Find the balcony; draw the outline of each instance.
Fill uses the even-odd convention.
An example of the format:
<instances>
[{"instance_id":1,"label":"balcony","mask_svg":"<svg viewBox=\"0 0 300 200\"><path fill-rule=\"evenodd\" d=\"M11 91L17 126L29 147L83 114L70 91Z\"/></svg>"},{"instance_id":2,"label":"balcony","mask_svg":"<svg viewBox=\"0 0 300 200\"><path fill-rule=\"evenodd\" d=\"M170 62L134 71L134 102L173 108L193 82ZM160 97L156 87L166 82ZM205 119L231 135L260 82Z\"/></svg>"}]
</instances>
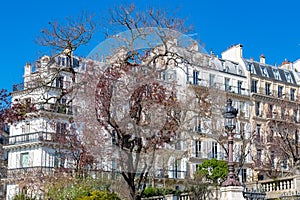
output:
<instances>
[{"instance_id":1,"label":"balcony","mask_svg":"<svg viewBox=\"0 0 300 200\"><path fill-rule=\"evenodd\" d=\"M55 83L51 84L50 82L46 82L43 80L37 80L33 81L29 81L13 85L13 92L16 92L25 90L29 89L33 89L46 86L47 87L55 88L60 89L65 89L70 88L71 84L71 82L67 81L59 81L59 83Z\"/></svg>"},{"instance_id":2,"label":"balcony","mask_svg":"<svg viewBox=\"0 0 300 200\"><path fill-rule=\"evenodd\" d=\"M38 167L30 167L22 168L8 169L7 172L7 178L12 178L14 179L18 177L23 179L24 175L32 175L36 176L49 175L53 175L55 171L55 168L53 167L48 167L40 166Z\"/></svg>"},{"instance_id":3,"label":"balcony","mask_svg":"<svg viewBox=\"0 0 300 200\"><path fill-rule=\"evenodd\" d=\"M263 87L259 87L257 88L253 88L251 89L251 93L252 95L256 94L266 96L264 97L277 98L293 101L297 100L296 99L295 93L294 95L291 95L291 93L286 91L281 91L281 92L277 90L265 90L267 89Z\"/></svg>"},{"instance_id":4,"label":"balcony","mask_svg":"<svg viewBox=\"0 0 300 200\"><path fill-rule=\"evenodd\" d=\"M225 91L229 93L240 95L246 96L250 96L250 90L248 89L242 88L244 87L239 87L217 82L213 83L209 83L209 82L210 81L201 79L197 85L208 89L213 89Z\"/></svg>"},{"instance_id":5,"label":"balcony","mask_svg":"<svg viewBox=\"0 0 300 200\"><path fill-rule=\"evenodd\" d=\"M44 104L37 106L39 111L53 112L56 113L64 114L69 115L73 115L73 107L65 104L60 104L50 103L46 103L48 104Z\"/></svg>"},{"instance_id":6,"label":"balcony","mask_svg":"<svg viewBox=\"0 0 300 200\"><path fill-rule=\"evenodd\" d=\"M60 133L39 132L38 132L33 132L35 133L30 133L19 135L14 136L10 136L8 139L8 145L16 145L28 143L41 142L64 142L68 139L67 138L68 135Z\"/></svg>"},{"instance_id":7,"label":"balcony","mask_svg":"<svg viewBox=\"0 0 300 200\"><path fill-rule=\"evenodd\" d=\"M226 154L222 152L212 153L213 152L207 153L201 152L197 152L192 155L193 158L204 159L211 159L215 158L220 160L224 160L228 157L227 156Z\"/></svg>"}]
</instances>

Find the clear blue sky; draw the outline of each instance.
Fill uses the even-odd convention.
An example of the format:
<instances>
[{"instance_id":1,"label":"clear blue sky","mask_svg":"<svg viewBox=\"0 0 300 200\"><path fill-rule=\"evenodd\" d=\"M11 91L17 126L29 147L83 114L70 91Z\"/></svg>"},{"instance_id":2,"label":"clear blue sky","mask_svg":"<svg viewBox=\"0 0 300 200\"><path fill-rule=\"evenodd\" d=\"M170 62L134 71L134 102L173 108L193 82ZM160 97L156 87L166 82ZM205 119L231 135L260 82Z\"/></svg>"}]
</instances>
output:
<instances>
[{"instance_id":1,"label":"clear blue sky","mask_svg":"<svg viewBox=\"0 0 300 200\"><path fill-rule=\"evenodd\" d=\"M269 64L280 63L285 59L294 61L300 58L300 28L299 24L300 14L299 10L300 6L300 1L296 0L253 0L249 1L237 0L228 1L218 0L179 0L175 1L151 0L136 0L135 3L140 10L150 6L158 6L163 9L168 9L172 10L180 8L179 12L182 16L187 17L189 22L195 26L195 33L199 33L194 39L198 39L204 44L207 51L212 48L216 54L220 56L220 53L231 45L240 43L244 45L243 51L244 57L248 58L253 57L256 61L262 53L266 56L266 62ZM11 90L13 84L22 82L23 67L26 62L33 62L44 53L42 48L34 42L41 29L47 26L48 21L61 20L68 16L75 16L86 10L96 14L107 12L110 7L126 2L132 2L124 0L120 1L114 0L53 0L49 1L37 0L7 0L1 2L0 13L0 17L1 29L0 33L1 47L1 59L0 88L5 88ZM96 35L88 46L82 47L77 53L85 57L97 44L103 40L103 37Z\"/></svg>"}]
</instances>

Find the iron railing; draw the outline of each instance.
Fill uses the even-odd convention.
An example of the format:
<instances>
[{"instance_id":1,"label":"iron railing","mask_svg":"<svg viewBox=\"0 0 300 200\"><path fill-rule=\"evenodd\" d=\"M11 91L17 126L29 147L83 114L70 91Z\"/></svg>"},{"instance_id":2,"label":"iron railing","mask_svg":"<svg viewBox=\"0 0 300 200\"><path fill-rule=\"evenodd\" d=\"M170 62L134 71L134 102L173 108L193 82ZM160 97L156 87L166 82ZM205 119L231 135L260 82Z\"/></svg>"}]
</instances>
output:
<instances>
[{"instance_id":1,"label":"iron railing","mask_svg":"<svg viewBox=\"0 0 300 200\"><path fill-rule=\"evenodd\" d=\"M23 134L19 135L9 136L8 141L8 145L15 145L27 143L40 142L58 142L62 144L65 142L66 142L71 139L73 139L74 135L67 134L62 132L61 133L57 132L58 133L41 131L40 132L36 132Z\"/></svg>"}]
</instances>

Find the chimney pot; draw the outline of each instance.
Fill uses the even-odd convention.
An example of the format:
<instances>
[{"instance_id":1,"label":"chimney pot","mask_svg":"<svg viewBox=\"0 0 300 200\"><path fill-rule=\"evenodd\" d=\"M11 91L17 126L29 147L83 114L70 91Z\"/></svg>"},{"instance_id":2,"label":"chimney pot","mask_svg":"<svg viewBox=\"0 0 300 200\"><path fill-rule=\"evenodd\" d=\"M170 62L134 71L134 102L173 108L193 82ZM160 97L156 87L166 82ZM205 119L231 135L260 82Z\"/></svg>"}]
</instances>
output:
<instances>
[{"instance_id":1,"label":"chimney pot","mask_svg":"<svg viewBox=\"0 0 300 200\"><path fill-rule=\"evenodd\" d=\"M260 63L265 64L265 56L266 55L262 54L260 56Z\"/></svg>"}]
</instances>

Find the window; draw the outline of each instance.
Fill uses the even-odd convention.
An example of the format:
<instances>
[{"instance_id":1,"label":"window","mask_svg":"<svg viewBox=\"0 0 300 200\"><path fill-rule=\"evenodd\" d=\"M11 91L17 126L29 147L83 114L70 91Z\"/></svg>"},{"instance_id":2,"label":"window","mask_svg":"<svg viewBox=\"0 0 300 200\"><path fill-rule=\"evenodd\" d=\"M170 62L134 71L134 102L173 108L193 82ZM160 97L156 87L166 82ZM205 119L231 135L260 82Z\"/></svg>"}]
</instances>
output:
<instances>
[{"instance_id":1,"label":"window","mask_svg":"<svg viewBox=\"0 0 300 200\"><path fill-rule=\"evenodd\" d=\"M115 130L113 130L112 133L112 144L114 144L114 146L117 142L117 135Z\"/></svg>"},{"instance_id":2,"label":"window","mask_svg":"<svg viewBox=\"0 0 300 200\"><path fill-rule=\"evenodd\" d=\"M195 120L195 131L199 133L203 132L202 131L201 128L201 124L200 117L196 117Z\"/></svg>"},{"instance_id":3,"label":"window","mask_svg":"<svg viewBox=\"0 0 300 200\"><path fill-rule=\"evenodd\" d=\"M168 76L169 80L170 81L176 81L177 77L176 70L169 70L168 73L169 78Z\"/></svg>"},{"instance_id":4,"label":"window","mask_svg":"<svg viewBox=\"0 0 300 200\"><path fill-rule=\"evenodd\" d=\"M275 152L273 151L271 151L270 160L272 169L273 168L275 168Z\"/></svg>"},{"instance_id":5,"label":"window","mask_svg":"<svg viewBox=\"0 0 300 200\"><path fill-rule=\"evenodd\" d=\"M179 173L181 168L181 161L179 160L175 160L173 167L173 177L171 178L179 178L179 174L180 175Z\"/></svg>"},{"instance_id":6,"label":"window","mask_svg":"<svg viewBox=\"0 0 300 200\"><path fill-rule=\"evenodd\" d=\"M256 129L256 141L259 142L264 142L262 141L261 130L261 125L259 124L257 124Z\"/></svg>"},{"instance_id":7,"label":"window","mask_svg":"<svg viewBox=\"0 0 300 200\"><path fill-rule=\"evenodd\" d=\"M267 68L265 67L261 67L262 73L263 76L268 77L268 75Z\"/></svg>"},{"instance_id":8,"label":"window","mask_svg":"<svg viewBox=\"0 0 300 200\"><path fill-rule=\"evenodd\" d=\"M210 87L214 87L215 85L215 75L211 74L209 74L209 85Z\"/></svg>"},{"instance_id":9,"label":"window","mask_svg":"<svg viewBox=\"0 0 300 200\"><path fill-rule=\"evenodd\" d=\"M251 80L251 92L257 93L257 89L258 81L256 80Z\"/></svg>"},{"instance_id":10,"label":"window","mask_svg":"<svg viewBox=\"0 0 300 200\"><path fill-rule=\"evenodd\" d=\"M64 86L64 78L65 77L61 76L55 79L55 87L57 88L61 88L61 90Z\"/></svg>"},{"instance_id":11,"label":"window","mask_svg":"<svg viewBox=\"0 0 300 200\"><path fill-rule=\"evenodd\" d=\"M256 116L261 116L260 103L261 102L255 102L255 110Z\"/></svg>"},{"instance_id":12,"label":"window","mask_svg":"<svg viewBox=\"0 0 300 200\"><path fill-rule=\"evenodd\" d=\"M22 134L25 134L30 133L30 122L26 122L26 124L22 125Z\"/></svg>"},{"instance_id":13,"label":"window","mask_svg":"<svg viewBox=\"0 0 300 200\"><path fill-rule=\"evenodd\" d=\"M281 80L280 75L278 69L273 69L274 76L276 80Z\"/></svg>"},{"instance_id":14,"label":"window","mask_svg":"<svg viewBox=\"0 0 300 200\"><path fill-rule=\"evenodd\" d=\"M201 157L201 141L200 140L196 140L195 143L195 156L197 157Z\"/></svg>"},{"instance_id":15,"label":"window","mask_svg":"<svg viewBox=\"0 0 300 200\"><path fill-rule=\"evenodd\" d=\"M285 160L282 160L281 165L282 168L286 170L288 169L288 163L287 159L283 159Z\"/></svg>"},{"instance_id":16,"label":"window","mask_svg":"<svg viewBox=\"0 0 300 200\"><path fill-rule=\"evenodd\" d=\"M272 127L270 127L270 131L268 136L267 137L267 142L273 143L271 142L273 142L274 134L274 128Z\"/></svg>"},{"instance_id":17,"label":"window","mask_svg":"<svg viewBox=\"0 0 300 200\"><path fill-rule=\"evenodd\" d=\"M194 70L193 73L193 84L198 85L199 73L199 72Z\"/></svg>"},{"instance_id":18,"label":"window","mask_svg":"<svg viewBox=\"0 0 300 200\"><path fill-rule=\"evenodd\" d=\"M287 82L292 83L293 83L292 78L290 72L285 72L285 74Z\"/></svg>"},{"instance_id":19,"label":"window","mask_svg":"<svg viewBox=\"0 0 300 200\"><path fill-rule=\"evenodd\" d=\"M231 90L230 83L230 79L229 78L225 78L225 91L230 91Z\"/></svg>"},{"instance_id":20,"label":"window","mask_svg":"<svg viewBox=\"0 0 300 200\"><path fill-rule=\"evenodd\" d=\"M294 109L293 114L293 118L295 122L298 122L298 117L297 119L298 114L298 110L296 109Z\"/></svg>"},{"instance_id":21,"label":"window","mask_svg":"<svg viewBox=\"0 0 300 200\"><path fill-rule=\"evenodd\" d=\"M67 129L65 128L67 128L67 124L65 123L57 122L56 125L56 133L63 134L65 134Z\"/></svg>"},{"instance_id":22,"label":"window","mask_svg":"<svg viewBox=\"0 0 300 200\"><path fill-rule=\"evenodd\" d=\"M186 70L186 76L187 74L186 79L187 83L189 83L189 69L187 65Z\"/></svg>"},{"instance_id":23,"label":"window","mask_svg":"<svg viewBox=\"0 0 300 200\"><path fill-rule=\"evenodd\" d=\"M257 166L260 166L261 164L262 150L258 149L257 152L257 159L256 157L257 161Z\"/></svg>"},{"instance_id":24,"label":"window","mask_svg":"<svg viewBox=\"0 0 300 200\"><path fill-rule=\"evenodd\" d=\"M290 100L293 101L295 100L295 89L292 89L291 87L290 92Z\"/></svg>"},{"instance_id":25,"label":"window","mask_svg":"<svg viewBox=\"0 0 300 200\"><path fill-rule=\"evenodd\" d=\"M21 153L20 156L20 167L23 168L29 167L29 153L27 152L25 153Z\"/></svg>"},{"instance_id":26,"label":"window","mask_svg":"<svg viewBox=\"0 0 300 200\"><path fill-rule=\"evenodd\" d=\"M256 72L253 64L252 64L248 67L250 67L250 70L251 74L256 74Z\"/></svg>"},{"instance_id":27,"label":"window","mask_svg":"<svg viewBox=\"0 0 300 200\"><path fill-rule=\"evenodd\" d=\"M217 142L212 142L212 147L211 158L217 158Z\"/></svg>"},{"instance_id":28,"label":"window","mask_svg":"<svg viewBox=\"0 0 300 200\"><path fill-rule=\"evenodd\" d=\"M242 183L245 183L247 179L247 169L242 169L241 172L242 179Z\"/></svg>"},{"instance_id":29,"label":"window","mask_svg":"<svg viewBox=\"0 0 300 200\"><path fill-rule=\"evenodd\" d=\"M65 164L65 156L61 153L55 152L54 157L54 167L58 168L56 167L64 168Z\"/></svg>"},{"instance_id":30,"label":"window","mask_svg":"<svg viewBox=\"0 0 300 200\"><path fill-rule=\"evenodd\" d=\"M272 118L273 116L273 106L274 108L273 104L269 104L268 109L267 118Z\"/></svg>"},{"instance_id":31,"label":"window","mask_svg":"<svg viewBox=\"0 0 300 200\"><path fill-rule=\"evenodd\" d=\"M73 68L78 68L79 66L79 60L77 58L73 58Z\"/></svg>"},{"instance_id":32,"label":"window","mask_svg":"<svg viewBox=\"0 0 300 200\"><path fill-rule=\"evenodd\" d=\"M242 92L241 93L242 89L242 84L243 82L242 81L238 81L238 83L237 87L238 91L237 90L238 94L241 94Z\"/></svg>"},{"instance_id":33,"label":"window","mask_svg":"<svg viewBox=\"0 0 300 200\"><path fill-rule=\"evenodd\" d=\"M271 84L269 83L265 83L265 91L266 95L271 95Z\"/></svg>"},{"instance_id":34,"label":"window","mask_svg":"<svg viewBox=\"0 0 300 200\"><path fill-rule=\"evenodd\" d=\"M298 130L295 130L295 146L297 147L296 150L296 155L299 155L299 148L300 140L299 142L300 139Z\"/></svg>"},{"instance_id":35,"label":"window","mask_svg":"<svg viewBox=\"0 0 300 200\"><path fill-rule=\"evenodd\" d=\"M279 84L278 89L278 96L279 98L283 96L283 86L280 86Z\"/></svg>"}]
</instances>

